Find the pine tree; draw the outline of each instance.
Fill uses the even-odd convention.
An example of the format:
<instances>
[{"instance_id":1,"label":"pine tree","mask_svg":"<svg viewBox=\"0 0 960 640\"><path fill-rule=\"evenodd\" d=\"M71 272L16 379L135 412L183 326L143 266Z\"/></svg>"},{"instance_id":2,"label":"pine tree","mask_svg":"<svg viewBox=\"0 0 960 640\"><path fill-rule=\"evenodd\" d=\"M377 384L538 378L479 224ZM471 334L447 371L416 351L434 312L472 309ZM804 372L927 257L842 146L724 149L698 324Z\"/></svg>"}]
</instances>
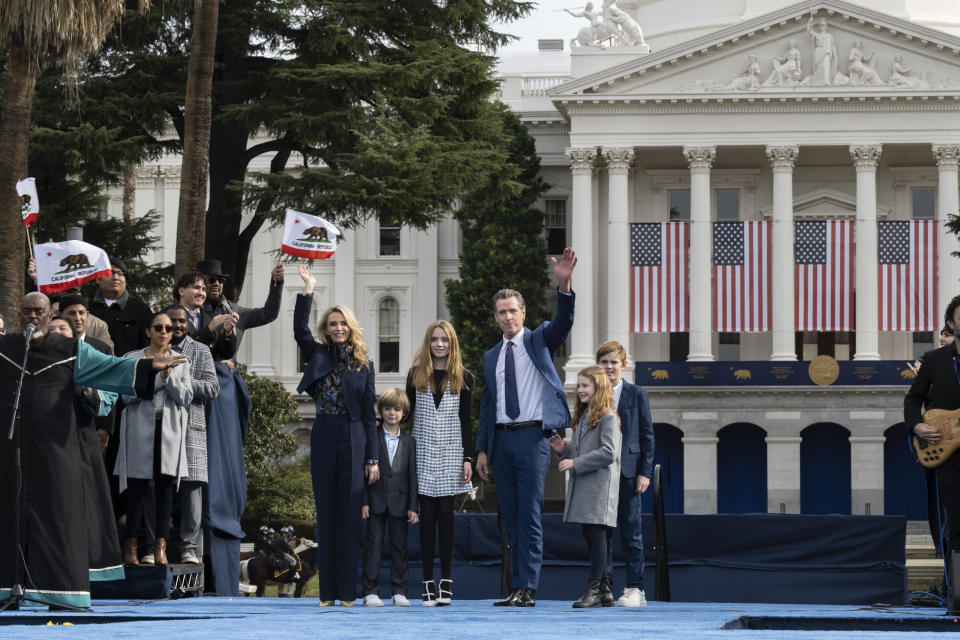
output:
<instances>
[{"instance_id":1,"label":"pine tree","mask_svg":"<svg viewBox=\"0 0 960 640\"><path fill-rule=\"evenodd\" d=\"M519 291L524 297L526 305L526 327L537 327L546 317L546 304L548 284L547 251L543 235L544 213L533 206L548 187L539 176L540 162L535 150L534 140L516 116L501 105L500 117L511 137L508 163L465 198L457 215L463 238L458 280L447 280L447 305L460 342L464 364L477 377L477 388L472 392L476 416L483 382L482 355L503 337L495 322L492 309L492 297L500 289L509 288ZM517 194L510 185L517 182L524 186Z\"/></svg>"}]
</instances>

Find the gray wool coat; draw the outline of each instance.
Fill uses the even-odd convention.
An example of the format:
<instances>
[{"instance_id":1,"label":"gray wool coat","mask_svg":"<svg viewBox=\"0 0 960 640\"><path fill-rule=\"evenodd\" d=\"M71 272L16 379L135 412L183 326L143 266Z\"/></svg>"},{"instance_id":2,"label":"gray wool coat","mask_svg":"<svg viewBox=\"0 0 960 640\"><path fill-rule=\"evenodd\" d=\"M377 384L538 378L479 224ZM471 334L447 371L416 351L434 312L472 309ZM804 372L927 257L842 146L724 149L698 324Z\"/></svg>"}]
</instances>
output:
<instances>
[{"instance_id":1,"label":"gray wool coat","mask_svg":"<svg viewBox=\"0 0 960 640\"><path fill-rule=\"evenodd\" d=\"M616 528L619 495L620 458L622 441L617 415L611 411L603 417L595 428L582 431L579 424L574 427L571 439L560 458L573 460L573 468L568 472L566 497L563 521L584 524L598 524Z\"/></svg>"}]
</instances>

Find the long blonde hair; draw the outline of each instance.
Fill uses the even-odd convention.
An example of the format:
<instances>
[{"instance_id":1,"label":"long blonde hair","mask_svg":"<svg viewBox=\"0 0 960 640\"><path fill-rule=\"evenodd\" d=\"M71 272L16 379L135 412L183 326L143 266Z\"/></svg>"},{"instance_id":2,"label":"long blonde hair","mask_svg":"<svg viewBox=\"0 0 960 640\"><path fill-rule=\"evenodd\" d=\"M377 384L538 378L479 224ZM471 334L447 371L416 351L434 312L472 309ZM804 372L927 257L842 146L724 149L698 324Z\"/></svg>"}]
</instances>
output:
<instances>
[{"instance_id":1,"label":"long blonde hair","mask_svg":"<svg viewBox=\"0 0 960 640\"><path fill-rule=\"evenodd\" d=\"M432 391L440 392L448 381L452 394L459 394L465 385L464 378L467 370L463 367L459 342L454 327L447 320L435 320L427 328L421 347L415 356L411 369L413 386L418 390L423 392ZM433 376L434 369L432 352L430 348L432 335L436 328L442 329L449 340L449 351L446 359L445 374L438 389L433 388L434 381Z\"/></svg>"},{"instance_id":2,"label":"long blonde hair","mask_svg":"<svg viewBox=\"0 0 960 640\"><path fill-rule=\"evenodd\" d=\"M321 344L328 347L333 343L324 329L330 315L335 312L342 314L350 330L350 335L348 339L348 345L351 350L350 368L358 372L370 363L368 348L363 340L363 331L352 312L348 307L341 305L334 305L323 312L319 321L317 331Z\"/></svg>"},{"instance_id":3,"label":"long blonde hair","mask_svg":"<svg viewBox=\"0 0 960 640\"><path fill-rule=\"evenodd\" d=\"M613 389L603 369L597 365L591 365L580 370L576 376L587 378L593 382L595 391L588 404L584 404L577 397L571 428L577 427L584 413L587 413L587 429L594 429L602 418L610 411L617 415L613 397ZM619 416L617 420L619 425Z\"/></svg>"}]
</instances>

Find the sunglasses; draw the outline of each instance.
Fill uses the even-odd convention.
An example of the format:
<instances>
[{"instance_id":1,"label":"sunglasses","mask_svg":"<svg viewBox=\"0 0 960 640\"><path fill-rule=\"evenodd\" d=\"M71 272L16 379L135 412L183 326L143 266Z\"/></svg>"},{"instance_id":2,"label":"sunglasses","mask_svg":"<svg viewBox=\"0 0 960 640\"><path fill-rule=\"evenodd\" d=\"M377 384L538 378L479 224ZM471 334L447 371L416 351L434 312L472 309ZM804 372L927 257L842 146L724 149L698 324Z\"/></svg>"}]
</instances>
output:
<instances>
[{"instance_id":1,"label":"sunglasses","mask_svg":"<svg viewBox=\"0 0 960 640\"><path fill-rule=\"evenodd\" d=\"M164 325L156 324L151 327L155 332L162 333L172 333L174 329L172 325Z\"/></svg>"},{"instance_id":2,"label":"sunglasses","mask_svg":"<svg viewBox=\"0 0 960 640\"><path fill-rule=\"evenodd\" d=\"M207 281L213 283L218 283L223 284L225 281L225 277L221 276L207 275L206 278Z\"/></svg>"}]
</instances>

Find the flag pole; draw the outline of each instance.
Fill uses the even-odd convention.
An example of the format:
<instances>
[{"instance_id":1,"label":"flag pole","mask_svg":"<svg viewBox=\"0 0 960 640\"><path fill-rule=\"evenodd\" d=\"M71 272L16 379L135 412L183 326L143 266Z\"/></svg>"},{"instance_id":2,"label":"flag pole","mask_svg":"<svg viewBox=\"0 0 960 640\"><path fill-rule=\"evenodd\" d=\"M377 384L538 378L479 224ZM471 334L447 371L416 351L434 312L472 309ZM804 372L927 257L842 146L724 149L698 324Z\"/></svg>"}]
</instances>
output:
<instances>
[{"instance_id":1,"label":"flag pole","mask_svg":"<svg viewBox=\"0 0 960 640\"><path fill-rule=\"evenodd\" d=\"M30 257L34 262L35 275L36 273L36 262L34 248L35 241L32 237L31 231L29 225L25 225L26 236L27 240ZM39 279L35 278L35 282L36 290L39 291Z\"/></svg>"}]
</instances>

